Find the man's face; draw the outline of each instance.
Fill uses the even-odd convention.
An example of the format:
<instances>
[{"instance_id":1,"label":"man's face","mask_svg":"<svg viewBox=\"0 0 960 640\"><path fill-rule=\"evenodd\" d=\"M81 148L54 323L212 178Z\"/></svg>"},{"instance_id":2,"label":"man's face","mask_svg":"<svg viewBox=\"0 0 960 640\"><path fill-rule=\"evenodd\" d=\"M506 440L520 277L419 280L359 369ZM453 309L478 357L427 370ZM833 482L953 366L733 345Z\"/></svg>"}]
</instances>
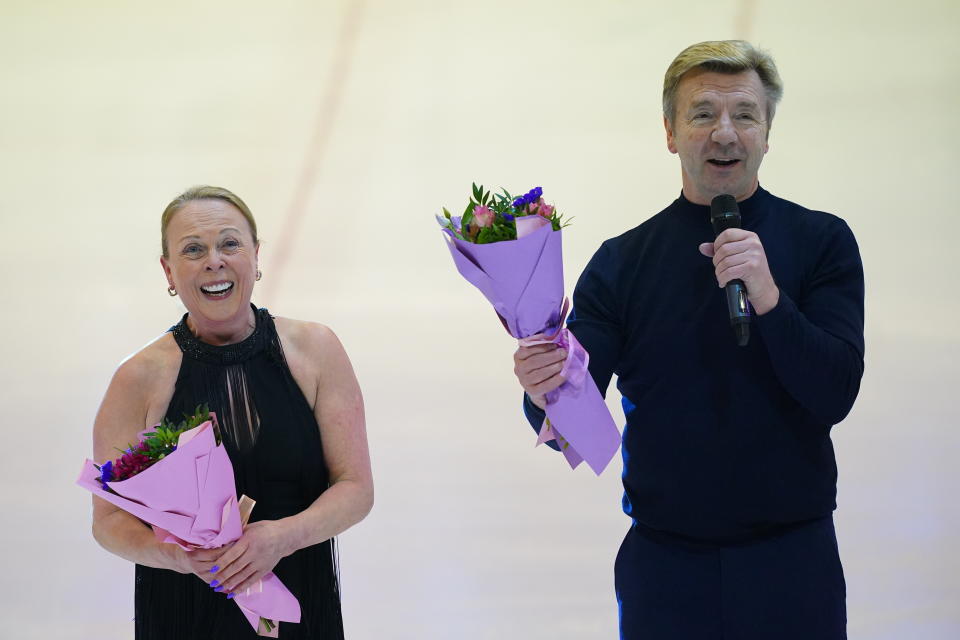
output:
<instances>
[{"instance_id":1,"label":"man's face","mask_svg":"<svg viewBox=\"0 0 960 640\"><path fill-rule=\"evenodd\" d=\"M679 155L682 169L683 191L687 199L698 204L709 204L717 194L730 194L740 201L752 195L758 186L758 171L764 155L768 150L767 98L760 78L754 70L734 74L694 70L683 76L678 86L676 106L673 123L664 118L668 150Z\"/></svg>"}]
</instances>

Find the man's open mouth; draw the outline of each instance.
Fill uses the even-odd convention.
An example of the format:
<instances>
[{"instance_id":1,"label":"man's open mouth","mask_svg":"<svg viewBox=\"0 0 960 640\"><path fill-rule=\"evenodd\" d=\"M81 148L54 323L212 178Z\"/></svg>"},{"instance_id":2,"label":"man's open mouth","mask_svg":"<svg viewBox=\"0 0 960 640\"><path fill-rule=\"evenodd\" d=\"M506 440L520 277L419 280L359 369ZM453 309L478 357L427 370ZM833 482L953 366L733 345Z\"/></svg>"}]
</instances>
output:
<instances>
[{"instance_id":1,"label":"man's open mouth","mask_svg":"<svg viewBox=\"0 0 960 640\"><path fill-rule=\"evenodd\" d=\"M739 162L739 159L711 159L707 161L716 166L723 166L721 167L731 166Z\"/></svg>"}]
</instances>

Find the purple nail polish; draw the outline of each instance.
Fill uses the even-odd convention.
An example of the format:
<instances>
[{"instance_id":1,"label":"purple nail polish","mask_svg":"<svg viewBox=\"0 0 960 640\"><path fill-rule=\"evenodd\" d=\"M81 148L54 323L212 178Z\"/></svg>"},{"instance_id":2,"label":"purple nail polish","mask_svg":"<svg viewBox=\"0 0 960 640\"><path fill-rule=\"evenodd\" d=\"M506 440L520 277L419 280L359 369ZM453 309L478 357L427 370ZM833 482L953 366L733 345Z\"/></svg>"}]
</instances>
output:
<instances>
[{"instance_id":1,"label":"purple nail polish","mask_svg":"<svg viewBox=\"0 0 960 640\"><path fill-rule=\"evenodd\" d=\"M216 580L211 581L210 586L212 587L216 587L220 584L218 580L214 579Z\"/></svg>"},{"instance_id":2,"label":"purple nail polish","mask_svg":"<svg viewBox=\"0 0 960 640\"><path fill-rule=\"evenodd\" d=\"M214 565L210 570L211 573L215 573L219 570L219 566L218 565Z\"/></svg>"},{"instance_id":3,"label":"purple nail polish","mask_svg":"<svg viewBox=\"0 0 960 640\"><path fill-rule=\"evenodd\" d=\"M218 586L213 590L218 593L224 591L224 587L221 585L222 586Z\"/></svg>"},{"instance_id":4,"label":"purple nail polish","mask_svg":"<svg viewBox=\"0 0 960 640\"><path fill-rule=\"evenodd\" d=\"M234 592L227 595L228 600L229 599L233 599L235 596Z\"/></svg>"}]
</instances>

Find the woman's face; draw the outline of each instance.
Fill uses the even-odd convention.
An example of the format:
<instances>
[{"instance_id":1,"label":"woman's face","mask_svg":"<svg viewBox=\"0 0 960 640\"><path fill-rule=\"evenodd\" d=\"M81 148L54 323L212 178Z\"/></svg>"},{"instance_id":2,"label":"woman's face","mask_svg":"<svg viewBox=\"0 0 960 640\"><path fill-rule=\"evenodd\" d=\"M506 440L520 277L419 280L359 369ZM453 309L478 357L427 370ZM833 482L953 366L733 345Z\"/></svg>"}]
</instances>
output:
<instances>
[{"instance_id":1,"label":"woman's face","mask_svg":"<svg viewBox=\"0 0 960 640\"><path fill-rule=\"evenodd\" d=\"M193 319L218 324L245 317L248 313L257 267L258 246L254 244L249 224L239 210L228 202L218 199L191 200L173 216L167 227L167 257L162 257L161 262L169 284L173 285Z\"/></svg>"}]
</instances>

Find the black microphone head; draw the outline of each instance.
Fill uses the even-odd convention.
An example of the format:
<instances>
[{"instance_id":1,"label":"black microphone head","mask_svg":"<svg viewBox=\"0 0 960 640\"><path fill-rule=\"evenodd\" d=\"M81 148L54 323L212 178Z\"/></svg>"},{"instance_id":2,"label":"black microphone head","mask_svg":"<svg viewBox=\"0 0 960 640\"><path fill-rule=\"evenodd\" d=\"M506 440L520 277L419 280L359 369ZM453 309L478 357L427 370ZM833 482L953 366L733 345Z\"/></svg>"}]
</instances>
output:
<instances>
[{"instance_id":1,"label":"black microphone head","mask_svg":"<svg viewBox=\"0 0 960 640\"><path fill-rule=\"evenodd\" d=\"M719 235L723 231L730 228L739 228L741 225L741 218L738 205L734 196L727 194L720 194L713 198L711 204L711 220L715 234Z\"/></svg>"}]
</instances>

